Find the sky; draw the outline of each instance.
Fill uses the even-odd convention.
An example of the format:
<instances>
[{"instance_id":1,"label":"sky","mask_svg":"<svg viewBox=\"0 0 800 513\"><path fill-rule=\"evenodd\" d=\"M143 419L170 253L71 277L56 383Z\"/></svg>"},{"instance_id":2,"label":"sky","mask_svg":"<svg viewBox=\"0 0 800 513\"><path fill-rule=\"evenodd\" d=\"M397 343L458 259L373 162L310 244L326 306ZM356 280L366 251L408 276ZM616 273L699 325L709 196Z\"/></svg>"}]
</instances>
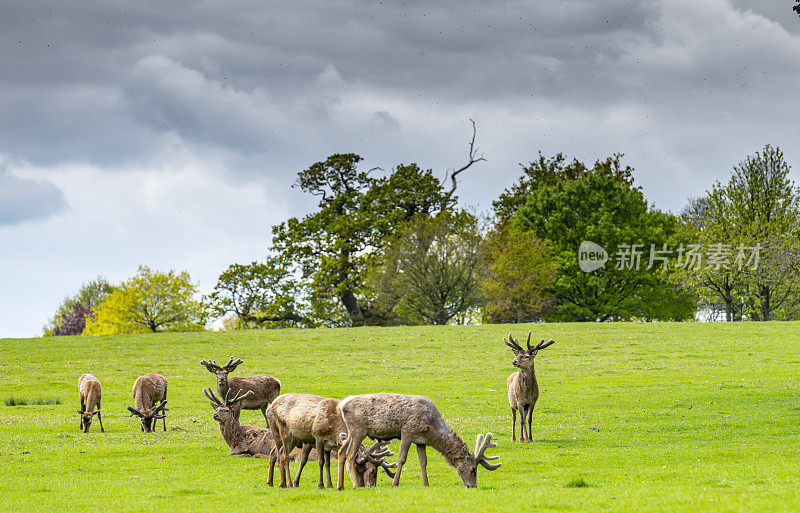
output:
<instances>
[{"instance_id":1,"label":"sky","mask_svg":"<svg viewBox=\"0 0 800 513\"><path fill-rule=\"evenodd\" d=\"M792 180L800 181L800 18L792 10L793 0L677 0L397 1L218 1L124 2L7 0L0 13L0 337L35 337L65 297L99 274L115 283L135 275L138 266L188 271L204 293L210 291L227 265L262 259L270 245L270 226L313 210L315 199L291 187L298 172L334 153L359 153L364 169L415 162L441 176L465 163L474 119L478 152L487 158L460 175L459 203L482 211L521 175L521 164L560 152L588 163L621 152L648 200L661 210L678 211L690 196L699 196L715 182L727 180L735 164L769 144L780 146L792 167Z\"/></svg>"}]
</instances>

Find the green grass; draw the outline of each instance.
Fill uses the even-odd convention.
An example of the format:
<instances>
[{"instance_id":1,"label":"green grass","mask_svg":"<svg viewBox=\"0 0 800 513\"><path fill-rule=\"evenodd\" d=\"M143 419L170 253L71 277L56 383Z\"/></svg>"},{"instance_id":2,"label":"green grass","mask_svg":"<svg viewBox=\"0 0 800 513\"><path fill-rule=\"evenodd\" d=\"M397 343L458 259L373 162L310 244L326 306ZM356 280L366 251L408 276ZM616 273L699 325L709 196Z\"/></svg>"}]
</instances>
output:
<instances>
[{"instance_id":1,"label":"green grass","mask_svg":"<svg viewBox=\"0 0 800 513\"><path fill-rule=\"evenodd\" d=\"M538 354L536 371L543 391L534 414L533 443L512 444L505 386L512 354L500 341L508 326L466 326L247 332L0 340L0 397L62 397L63 405L0 407L0 509L6 511L61 510L168 511L514 511L800 511L800 323L675 324L562 324L513 327L516 337L531 328L535 337L554 337L558 343ZM308 466L298 491L266 487L267 460L229 457L201 388L214 385L214 377L198 364L202 357L225 361L232 354L246 360L235 375L265 372L280 378L284 392L306 392L340 398L350 394L383 391L428 395L449 423L472 447L477 433L493 432L502 467L494 472L478 469L478 489L467 490L438 453L428 449L430 489L421 487L418 462L412 449L399 489L392 489L383 474L376 489L318 491L315 486L316 464ZM148 371L163 373L169 381L167 433L144 434L126 411L135 377ZM94 373L103 384L103 435L96 420L89 434L79 432L77 379L84 372ZM263 426L259 412L244 411L242 421Z\"/></svg>"},{"instance_id":2,"label":"green grass","mask_svg":"<svg viewBox=\"0 0 800 513\"><path fill-rule=\"evenodd\" d=\"M57 405L61 404L60 398L43 398L28 400L28 399L11 396L4 400L4 404L7 406L14 406L37 405Z\"/></svg>"}]
</instances>

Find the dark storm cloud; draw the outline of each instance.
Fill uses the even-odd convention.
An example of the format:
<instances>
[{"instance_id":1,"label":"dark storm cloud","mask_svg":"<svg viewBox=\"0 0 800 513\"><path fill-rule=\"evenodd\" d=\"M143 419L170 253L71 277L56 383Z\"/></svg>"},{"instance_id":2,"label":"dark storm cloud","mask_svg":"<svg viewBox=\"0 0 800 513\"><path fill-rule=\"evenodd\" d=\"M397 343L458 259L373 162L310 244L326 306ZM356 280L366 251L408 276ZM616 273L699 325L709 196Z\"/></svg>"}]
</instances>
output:
<instances>
[{"instance_id":1,"label":"dark storm cloud","mask_svg":"<svg viewBox=\"0 0 800 513\"><path fill-rule=\"evenodd\" d=\"M386 158L386 140L402 144L402 130L435 130L433 118L445 112L460 123L475 115L486 141L492 128L500 127L489 145L510 147L514 140L500 142L507 117L530 111L529 120L517 119L515 130L533 130L528 140L554 142L559 151L597 151L586 141L592 131L584 126L613 118L641 125L641 134L681 152L698 152L699 135L725 131L752 136L731 127L764 123L773 131L787 124L785 108L797 86L797 41L785 29L792 13L745 0L663 1L558 0L491 2L454 0L437 2L205 2L136 3L123 6L92 2L21 2L5 7L0 23L3 72L0 76L0 152L41 165L78 160L102 166L149 161L172 144L185 144L200 152L217 150L226 154L231 172L284 173L333 151L351 151L352 145ZM640 152L641 144L626 140L600 151ZM575 126L567 136L557 134L562 120L573 118ZM519 169L503 169L510 184ZM415 145L407 136L402 152Z\"/></svg>"}]
</instances>

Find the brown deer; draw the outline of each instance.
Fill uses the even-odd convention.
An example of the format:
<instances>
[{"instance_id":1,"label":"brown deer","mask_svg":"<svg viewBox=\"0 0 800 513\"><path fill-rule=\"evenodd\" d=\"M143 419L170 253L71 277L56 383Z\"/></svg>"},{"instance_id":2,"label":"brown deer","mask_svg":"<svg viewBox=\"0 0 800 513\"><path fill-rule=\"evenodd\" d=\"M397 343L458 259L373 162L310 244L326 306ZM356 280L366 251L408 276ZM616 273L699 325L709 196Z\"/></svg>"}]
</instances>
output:
<instances>
[{"instance_id":1,"label":"brown deer","mask_svg":"<svg viewBox=\"0 0 800 513\"><path fill-rule=\"evenodd\" d=\"M534 348L530 345L531 333L530 331L526 342L527 350L523 349L509 332L508 339L504 338L504 343L511 348L515 356L512 364L520 370L508 376L507 381L508 398L512 413L512 441L516 441L516 412L520 411L520 442L532 441L531 428L533 410L539 396L539 389L534 368L534 359L539 350L546 348L556 342L552 338L546 342L543 338Z\"/></svg>"},{"instance_id":2,"label":"brown deer","mask_svg":"<svg viewBox=\"0 0 800 513\"><path fill-rule=\"evenodd\" d=\"M347 436L347 428L337 408L338 400L307 394L290 393L279 396L268 408L268 420L270 428L276 436L276 444L280 460L281 486L297 487L306 460L306 456L313 443L319 456L319 472L318 487L323 490L323 467L326 473L328 488L332 487L330 468L331 450L337 450ZM358 461L350 466L351 474L358 474L359 480L364 481L364 474L374 471L377 475L376 465L382 466L391 476L391 465L379 463L380 456L392 455L384 446L376 446L366 450L355 450L359 455ZM296 478L292 483L288 462L289 452L299 444L306 444ZM372 464L374 468L368 468L368 463ZM362 449L359 441L357 448Z\"/></svg>"},{"instance_id":3,"label":"brown deer","mask_svg":"<svg viewBox=\"0 0 800 513\"><path fill-rule=\"evenodd\" d=\"M386 393L352 395L340 401L339 408L348 430L348 441L339 451L338 489L343 489L343 474L344 466L340 464L346 460L351 469L356 465L357 450L365 437L380 440L401 439L396 472L393 481L393 486L398 486L403 466L412 442L416 445L421 467L423 485L428 487L426 446L429 445L444 455L447 462L455 468L465 487L477 487L477 468L479 464L489 470L496 470L501 465L487 462L498 458L484 455L485 449L497 446L491 442L492 434L478 435L474 455L460 438L447 425L435 405L427 397ZM351 474L351 479L355 488L362 486L357 474Z\"/></svg>"},{"instance_id":4,"label":"brown deer","mask_svg":"<svg viewBox=\"0 0 800 513\"><path fill-rule=\"evenodd\" d=\"M266 420L266 408L280 393L280 380L268 375L259 375L241 378L228 378L228 374L234 371L244 360L230 357L229 362L223 366L219 366L215 361L202 360L200 363L206 367L208 371L216 375L217 381L217 391L221 397L225 397L230 389L234 395L240 390L245 393L249 391L254 393L241 402L241 406L236 410L237 421L241 409L254 410L261 410Z\"/></svg>"},{"instance_id":5,"label":"brown deer","mask_svg":"<svg viewBox=\"0 0 800 513\"><path fill-rule=\"evenodd\" d=\"M141 419L142 432L151 432L155 430L156 424L153 420L163 419L163 430L166 431L164 412L169 411L165 406L167 402L166 398L167 392L167 381L165 377L159 374L149 373L138 378L133 387L133 395L135 404L135 408L130 406L127 409L131 412L130 417L137 416Z\"/></svg>"},{"instance_id":6,"label":"brown deer","mask_svg":"<svg viewBox=\"0 0 800 513\"><path fill-rule=\"evenodd\" d=\"M78 385L81 405L81 409L77 411L81 415L80 424L80 428L83 432L88 433L94 415L97 415L101 429L101 433L105 431L102 423L101 406L101 402L102 388L99 380L90 374L83 374L78 381ZM97 410L93 411L96 406Z\"/></svg>"}]
</instances>

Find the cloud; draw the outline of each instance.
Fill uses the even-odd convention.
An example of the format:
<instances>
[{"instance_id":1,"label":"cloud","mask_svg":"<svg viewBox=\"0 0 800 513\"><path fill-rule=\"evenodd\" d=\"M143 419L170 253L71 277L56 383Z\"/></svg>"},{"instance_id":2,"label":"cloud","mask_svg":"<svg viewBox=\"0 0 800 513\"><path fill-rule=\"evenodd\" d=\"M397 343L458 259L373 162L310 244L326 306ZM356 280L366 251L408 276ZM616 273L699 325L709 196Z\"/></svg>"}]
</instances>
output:
<instances>
[{"instance_id":1,"label":"cloud","mask_svg":"<svg viewBox=\"0 0 800 513\"><path fill-rule=\"evenodd\" d=\"M20 178L11 173L0 154L0 226L17 224L32 221L40 221L63 212L68 208L67 203L62 193L56 186L49 182Z\"/></svg>"}]
</instances>

